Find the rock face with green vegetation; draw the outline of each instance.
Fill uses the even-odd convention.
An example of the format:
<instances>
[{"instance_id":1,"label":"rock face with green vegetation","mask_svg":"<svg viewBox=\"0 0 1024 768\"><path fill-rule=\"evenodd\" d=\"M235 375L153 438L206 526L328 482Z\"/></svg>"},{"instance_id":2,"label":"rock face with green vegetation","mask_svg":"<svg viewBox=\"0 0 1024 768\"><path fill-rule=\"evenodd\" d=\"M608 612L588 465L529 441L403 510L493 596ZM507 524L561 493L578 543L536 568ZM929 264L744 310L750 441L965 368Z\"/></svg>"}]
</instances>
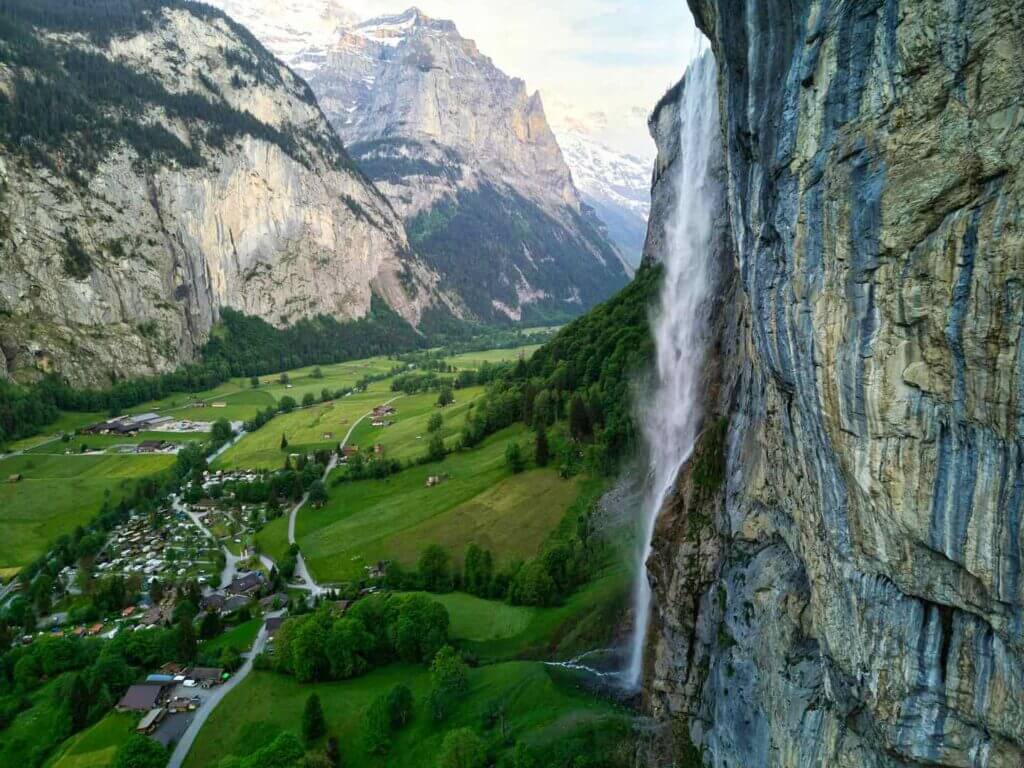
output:
<instances>
[{"instance_id":1,"label":"rock face with green vegetation","mask_svg":"<svg viewBox=\"0 0 1024 768\"><path fill-rule=\"evenodd\" d=\"M15 0L5 6L0 35L0 221L0 374L25 381L53 369L76 383L103 384L111 378L163 371L195 356L224 306L283 326L320 313L342 320L365 316L375 293L409 322L417 324L424 308L437 301L436 275L413 256L402 224L385 198L355 168L306 85L243 29L216 10L175 0L123 0L95 8Z\"/></svg>"},{"instance_id":2,"label":"rock face with green vegetation","mask_svg":"<svg viewBox=\"0 0 1024 768\"><path fill-rule=\"evenodd\" d=\"M1013 0L908 3L888 0L842 4L818 0L689 0L717 58L732 247L711 256L734 270L718 304L719 342L708 383L705 432L660 523L650 567L658 616L650 637L646 694L654 713L673 723L677 756L699 747L713 766L1018 766L1024 759L1024 584L1021 578L1024 425L1022 335L1024 252L1020 92L1024 86L1024 18ZM658 240L659 209L656 189L650 245ZM669 100L653 125L672 124ZM658 130L665 154L672 131Z\"/></svg>"},{"instance_id":3,"label":"rock face with green vegetation","mask_svg":"<svg viewBox=\"0 0 1024 768\"><path fill-rule=\"evenodd\" d=\"M251 28L267 45L304 75L357 163L382 190L405 221L414 248L441 277L443 286L459 296L469 313L484 320L550 320L576 315L626 284L629 272L596 216L582 201L544 111L539 93L530 94L522 80L505 75L448 21L430 18L416 8L358 23L330 2L301 3L282 15L273 1L216 0L217 5Z\"/></svg>"}]
</instances>

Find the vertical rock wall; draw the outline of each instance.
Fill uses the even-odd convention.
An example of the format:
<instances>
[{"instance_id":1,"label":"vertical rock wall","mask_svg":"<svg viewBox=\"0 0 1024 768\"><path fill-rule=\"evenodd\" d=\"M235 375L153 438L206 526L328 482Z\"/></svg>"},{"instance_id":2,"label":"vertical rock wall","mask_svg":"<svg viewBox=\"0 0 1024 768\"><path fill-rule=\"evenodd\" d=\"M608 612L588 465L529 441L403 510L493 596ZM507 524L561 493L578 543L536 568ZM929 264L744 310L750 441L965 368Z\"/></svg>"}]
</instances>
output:
<instances>
[{"instance_id":1,"label":"vertical rock wall","mask_svg":"<svg viewBox=\"0 0 1024 768\"><path fill-rule=\"evenodd\" d=\"M654 713L677 724L676 754L684 754L688 734L714 766L1019 766L1024 764L1024 607L1021 516L1024 499L1024 281L1024 185L1018 172L1024 150L1024 8L1016 1L689 0L718 60L735 273L718 306L719 366L728 380L709 383L709 424L694 460L680 477L680 492L662 518L651 567L660 619L651 637L648 698Z\"/></svg>"}]
</instances>

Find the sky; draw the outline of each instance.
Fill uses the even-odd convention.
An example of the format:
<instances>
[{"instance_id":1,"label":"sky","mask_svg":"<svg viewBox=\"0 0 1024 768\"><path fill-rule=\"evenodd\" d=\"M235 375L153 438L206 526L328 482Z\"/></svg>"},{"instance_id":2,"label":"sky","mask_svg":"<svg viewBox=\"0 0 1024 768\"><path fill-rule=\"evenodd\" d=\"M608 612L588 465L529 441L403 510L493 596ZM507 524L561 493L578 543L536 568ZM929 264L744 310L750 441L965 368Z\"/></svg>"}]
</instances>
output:
<instances>
[{"instance_id":1,"label":"sky","mask_svg":"<svg viewBox=\"0 0 1024 768\"><path fill-rule=\"evenodd\" d=\"M645 126L648 114L662 94L681 77L688 62L697 54L701 38L684 0L415 0L415 4L428 16L454 20L462 35L475 40L482 52L507 74L525 79L528 89L540 89L547 114L556 132L572 127L583 130L616 149L650 161L656 151ZM364 18L401 11L413 4L413 0L342 0L345 5Z\"/></svg>"}]
</instances>

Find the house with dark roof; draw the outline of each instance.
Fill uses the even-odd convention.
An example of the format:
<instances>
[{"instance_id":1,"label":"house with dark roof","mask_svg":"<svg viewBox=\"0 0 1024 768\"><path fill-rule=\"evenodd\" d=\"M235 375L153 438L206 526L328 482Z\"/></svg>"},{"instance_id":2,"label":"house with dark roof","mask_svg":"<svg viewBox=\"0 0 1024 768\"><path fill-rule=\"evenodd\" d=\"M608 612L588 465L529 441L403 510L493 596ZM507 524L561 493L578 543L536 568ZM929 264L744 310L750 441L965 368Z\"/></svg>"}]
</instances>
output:
<instances>
[{"instance_id":1,"label":"house with dark roof","mask_svg":"<svg viewBox=\"0 0 1024 768\"><path fill-rule=\"evenodd\" d=\"M245 594L229 596L224 602L220 610L222 614L232 613L246 607L251 604L252 598Z\"/></svg>"},{"instance_id":2,"label":"house with dark roof","mask_svg":"<svg viewBox=\"0 0 1024 768\"><path fill-rule=\"evenodd\" d=\"M217 684L221 682L224 672L223 668L193 667L189 673L189 677L200 683Z\"/></svg>"},{"instance_id":3,"label":"house with dark roof","mask_svg":"<svg viewBox=\"0 0 1024 768\"><path fill-rule=\"evenodd\" d=\"M263 585L265 580L264 573L257 571L253 571L240 576L236 576L227 589L227 592L232 595L240 595L244 594L253 597Z\"/></svg>"},{"instance_id":4,"label":"house with dark roof","mask_svg":"<svg viewBox=\"0 0 1024 768\"><path fill-rule=\"evenodd\" d=\"M134 711L147 712L159 706L166 693L167 685L160 683L143 683L130 686L116 706L117 710L121 712Z\"/></svg>"},{"instance_id":5,"label":"house with dark roof","mask_svg":"<svg viewBox=\"0 0 1024 768\"><path fill-rule=\"evenodd\" d=\"M266 619L265 625L267 634L270 639L273 639L277 632L279 630L285 619L284 617L273 617Z\"/></svg>"}]
</instances>

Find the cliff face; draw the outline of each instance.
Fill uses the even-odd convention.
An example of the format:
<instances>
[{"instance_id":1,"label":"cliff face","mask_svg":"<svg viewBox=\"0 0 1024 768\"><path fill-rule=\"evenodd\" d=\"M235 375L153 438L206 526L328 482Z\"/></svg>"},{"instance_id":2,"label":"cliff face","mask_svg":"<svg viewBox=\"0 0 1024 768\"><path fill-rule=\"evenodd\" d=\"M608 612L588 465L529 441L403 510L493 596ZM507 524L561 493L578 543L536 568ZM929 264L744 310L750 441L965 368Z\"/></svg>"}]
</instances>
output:
<instances>
[{"instance_id":1,"label":"cliff face","mask_svg":"<svg viewBox=\"0 0 1024 768\"><path fill-rule=\"evenodd\" d=\"M333 4L319 0L281 19L273 0L216 0L217 5L244 23L308 80L327 116L361 168L383 192L405 222L415 251L440 275L442 287L460 298L463 313L486 320L546 320L574 315L614 293L628 281L628 269L591 208L583 204L547 118L539 92L530 93L522 80L504 74L472 41L461 36L453 22L427 16L416 8L356 23ZM305 41L289 29L300 26L319 29Z\"/></svg>"},{"instance_id":2,"label":"cliff face","mask_svg":"<svg viewBox=\"0 0 1024 768\"><path fill-rule=\"evenodd\" d=\"M728 373L709 377L707 428L660 523L651 568L660 620L652 633L647 698L657 715L683 723L711 765L846 766L1019 766L1024 760L1024 596L1021 559L1024 492L1024 290L1021 159L1024 20L1013 0L903 3L891 0L851 3L805 0L690 0L717 58L728 176L729 224L735 255L715 255L736 268L723 289L717 369Z\"/></svg>"},{"instance_id":3,"label":"cliff face","mask_svg":"<svg viewBox=\"0 0 1024 768\"><path fill-rule=\"evenodd\" d=\"M0 272L0 344L6 374L24 380L53 369L78 383L103 384L111 377L161 372L195 356L222 307L232 307L281 326L318 313L345 319L366 315L374 291L413 324L435 296L436 276L413 257L402 224L385 199L355 170L303 81L273 59L245 30L203 7L155 3L152 11L113 20L109 29L78 29L58 12L52 26L25 27L1 41L10 58L0 71L4 108L31 110L34 98L65 103L66 111L50 119L61 129L48 133L29 121L9 129L22 132L19 141L0 148ZM82 88L85 103L66 105Z\"/></svg>"}]
</instances>

